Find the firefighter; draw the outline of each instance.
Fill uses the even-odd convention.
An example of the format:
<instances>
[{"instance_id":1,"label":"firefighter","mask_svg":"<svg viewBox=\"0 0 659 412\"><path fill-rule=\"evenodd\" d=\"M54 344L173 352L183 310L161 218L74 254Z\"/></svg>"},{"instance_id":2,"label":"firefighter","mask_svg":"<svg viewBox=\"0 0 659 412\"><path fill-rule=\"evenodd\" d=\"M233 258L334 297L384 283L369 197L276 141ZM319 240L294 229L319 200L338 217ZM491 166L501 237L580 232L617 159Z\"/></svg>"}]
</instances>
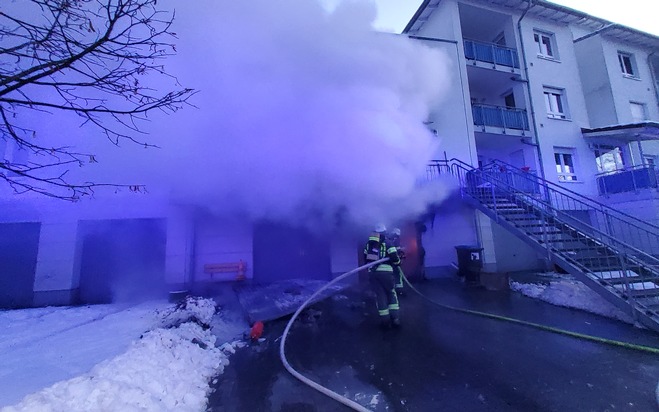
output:
<instances>
[{"instance_id":1,"label":"firefighter","mask_svg":"<svg viewBox=\"0 0 659 412\"><path fill-rule=\"evenodd\" d=\"M404 283L403 276L404 276L402 268L401 263L392 265L393 269L395 284L395 290L398 296L402 296L404 292L403 291ZM399 228L394 228L388 235L388 241L389 245L395 247L399 256L401 260L405 258L405 254L400 244L400 236L401 232Z\"/></svg>"},{"instance_id":2,"label":"firefighter","mask_svg":"<svg viewBox=\"0 0 659 412\"><path fill-rule=\"evenodd\" d=\"M375 231L370 235L367 243L364 249L364 256L367 263L385 258L389 258L389 260L369 268L369 282L376 295L376 302L381 326L387 328L391 326L397 327L400 326L399 306L398 297L395 290L394 283L394 271L393 266L401 264L396 247L387 245L385 236L386 228L384 225L378 225Z\"/></svg>"}]
</instances>

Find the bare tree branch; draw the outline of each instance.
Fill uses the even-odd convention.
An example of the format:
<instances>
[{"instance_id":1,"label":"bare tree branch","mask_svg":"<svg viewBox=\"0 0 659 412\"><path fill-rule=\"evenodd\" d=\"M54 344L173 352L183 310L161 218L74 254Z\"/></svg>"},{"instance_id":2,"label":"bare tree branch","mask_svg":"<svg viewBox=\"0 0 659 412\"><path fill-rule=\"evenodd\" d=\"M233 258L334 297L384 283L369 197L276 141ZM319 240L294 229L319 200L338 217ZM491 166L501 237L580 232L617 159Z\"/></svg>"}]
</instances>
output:
<instances>
[{"instance_id":1,"label":"bare tree branch","mask_svg":"<svg viewBox=\"0 0 659 412\"><path fill-rule=\"evenodd\" d=\"M175 79L165 71L162 61L175 52L173 41L177 35L171 31L174 14L157 9L157 0L18 0L12 7L0 9L0 139L13 142L18 148L30 152L29 161L6 161L0 152L0 179L18 193L33 192L69 200L75 200L94 193L94 188L100 186L123 187L109 183L69 181L68 168L96 162L94 153L77 152L70 146L52 146L40 139L39 133L20 120L30 111L46 112L56 116L60 113L74 113L81 117L82 125L92 128L116 145L124 140L150 147L158 147L136 136L145 136L140 126L150 112L159 111L170 114L184 107L195 91L187 88L163 91L149 87L149 75ZM145 191L142 185L124 186L133 191Z\"/></svg>"}]
</instances>

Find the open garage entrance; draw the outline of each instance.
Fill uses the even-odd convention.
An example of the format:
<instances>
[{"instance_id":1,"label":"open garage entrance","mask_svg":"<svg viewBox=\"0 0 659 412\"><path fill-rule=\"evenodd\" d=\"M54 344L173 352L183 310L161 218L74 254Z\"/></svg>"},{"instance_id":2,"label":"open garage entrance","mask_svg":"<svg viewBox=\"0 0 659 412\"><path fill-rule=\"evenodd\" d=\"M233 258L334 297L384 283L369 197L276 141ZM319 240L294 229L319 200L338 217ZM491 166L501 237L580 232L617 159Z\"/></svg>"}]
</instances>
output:
<instances>
[{"instance_id":1,"label":"open garage entrance","mask_svg":"<svg viewBox=\"0 0 659 412\"><path fill-rule=\"evenodd\" d=\"M82 237L79 296L81 303L107 303L121 301L139 300L159 296L166 290L164 280L166 232L165 219L119 219L113 220L80 221L79 232Z\"/></svg>"},{"instance_id":2,"label":"open garage entrance","mask_svg":"<svg viewBox=\"0 0 659 412\"><path fill-rule=\"evenodd\" d=\"M39 240L41 223L8 223L0 225L0 308L18 308L31 306L33 301L33 290L35 275Z\"/></svg>"},{"instance_id":3,"label":"open garage entrance","mask_svg":"<svg viewBox=\"0 0 659 412\"><path fill-rule=\"evenodd\" d=\"M329 239L314 234L308 230L300 228L295 228L285 225L266 222L255 224L253 242L254 281L261 283L270 283L282 280L295 279L331 280L330 244Z\"/></svg>"}]
</instances>

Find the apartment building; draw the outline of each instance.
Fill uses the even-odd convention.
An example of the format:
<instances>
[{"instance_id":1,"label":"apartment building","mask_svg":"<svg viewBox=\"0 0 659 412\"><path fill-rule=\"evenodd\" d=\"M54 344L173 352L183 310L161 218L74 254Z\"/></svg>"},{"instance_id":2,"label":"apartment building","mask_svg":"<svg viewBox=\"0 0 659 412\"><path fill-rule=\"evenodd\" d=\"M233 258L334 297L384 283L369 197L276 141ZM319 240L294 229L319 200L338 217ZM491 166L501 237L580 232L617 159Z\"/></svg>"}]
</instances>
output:
<instances>
[{"instance_id":1,"label":"apartment building","mask_svg":"<svg viewBox=\"0 0 659 412\"><path fill-rule=\"evenodd\" d=\"M454 143L455 136L450 128L443 129L443 120L430 119L443 139L448 158L457 158L475 167L485 165L495 160L526 170L571 191L611 204L649 221L659 222L655 165L659 110L657 95L657 59L655 52L659 50L659 38L546 1L500 0L426 0L420 7L403 32L420 41L454 43L467 108L466 137L474 143L460 146ZM485 269L495 271L527 270L538 264L535 252L476 211L476 228L480 243L485 249Z\"/></svg>"}]
</instances>

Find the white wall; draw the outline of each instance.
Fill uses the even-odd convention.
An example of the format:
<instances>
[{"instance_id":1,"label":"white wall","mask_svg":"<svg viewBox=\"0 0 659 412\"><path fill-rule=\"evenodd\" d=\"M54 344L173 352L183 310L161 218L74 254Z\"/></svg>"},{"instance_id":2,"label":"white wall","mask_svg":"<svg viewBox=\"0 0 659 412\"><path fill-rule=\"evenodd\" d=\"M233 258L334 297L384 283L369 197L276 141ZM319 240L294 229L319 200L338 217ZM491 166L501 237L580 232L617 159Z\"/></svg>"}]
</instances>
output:
<instances>
[{"instance_id":1,"label":"white wall","mask_svg":"<svg viewBox=\"0 0 659 412\"><path fill-rule=\"evenodd\" d=\"M528 76L534 107L537 132L546 178L558 183L558 177L555 165L554 155L555 147L572 148L575 152L575 167L579 181L575 183L559 183L574 191L587 195L597 195L597 190L594 177L597 171L593 153L581 133L581 128L589 126L588 113L581 83L578 65L572 39L572 33L568 27L529 16L522 20L522 32L528 67ZM553 87L565 90L569 118L565 120L549 118L547 115L543 91L545 86ZM537 56L536 46L533 40L533 29L554 33L559 60L549 60Z\"/></svg>"},{"instance_id":2,"label":"white wall","mask_svg":"<svg viewBox=\"0 0 659 412\"><path fill-rule=\"evenodd\" d=\"M615 107L612 88L609 79L609 72L603 52L600 36L593 36L589 38L575 43L575 49L579 66L579 70L588 111L590 126L594 128L617 124L618 118Z\"/></svg>"},{"instance_id":3,"label":"white wall","mask_svg":"<svg viewBox=\"0 0 659 412\"><path fill-rule=\"evenodd\" d=\"M225 281L236 279L237 273L220 273L212 275L204 273L204 264L236 263L241 260L247 264L246 278L253 278L253 246L252 242L253 228L251 224L233 219L205 216L197 219L195 227L195 261L193 277L194 282Z\"/></svg>"},{"instance_id":4,"label":"white wall","mask_svg":"<svg viewBox=\"0 0 659 412\"><path fill-rule=\"evenodd\" d=\"M479 245L479 240L475 230L475 211L464 203L458 194L454 194L438 210L433 223L426 222L427 230L422 236L422 241L426 254L425 259L426 273L427 277L444 276L452 274L454 270L452 264L457 264L457 258L455 246L464 245Z\"/></svg>"},{"instance_id":5,"label":"white wall","mask_svg":"<svg viewBox=\"0 0 659 412\"><path fill-rule=\"evenodd\" d=\"M427 37L452 41L456 43L423 41L426 45L443 50L452 62L452 69L450 75L450 86L444 99L433 109L429 120L433 122L429 127L437 130L441 143L439 151L434 158L443 159L445 151L448 158L457 158L471 164L477 164L473 122L467 79L466 62L464 56L457 3L451 2L442 2L417 35Z\"/></svg>"},{"instance_id":6,"label":"white wall","mask_svg":"<svg viewBox=\"0 0 659 412\"><path fill-rule=\"evenodd\" d=\"M648 53L638 47L617 42L615 42L608 37L602 36L602 49L610 77L610 81L619 122L620 124L633 123L630 108L630 101L644 103L646 106L648 118L655 121L659 121L659 109L657 105L657 100L654 88L652 76L648 62ZM624 77L620 68L618 57L618 51L629 53L633 54L636 62L636 66L638 70L638 78L632 78Z\"/></svg>"}]
</instances>

